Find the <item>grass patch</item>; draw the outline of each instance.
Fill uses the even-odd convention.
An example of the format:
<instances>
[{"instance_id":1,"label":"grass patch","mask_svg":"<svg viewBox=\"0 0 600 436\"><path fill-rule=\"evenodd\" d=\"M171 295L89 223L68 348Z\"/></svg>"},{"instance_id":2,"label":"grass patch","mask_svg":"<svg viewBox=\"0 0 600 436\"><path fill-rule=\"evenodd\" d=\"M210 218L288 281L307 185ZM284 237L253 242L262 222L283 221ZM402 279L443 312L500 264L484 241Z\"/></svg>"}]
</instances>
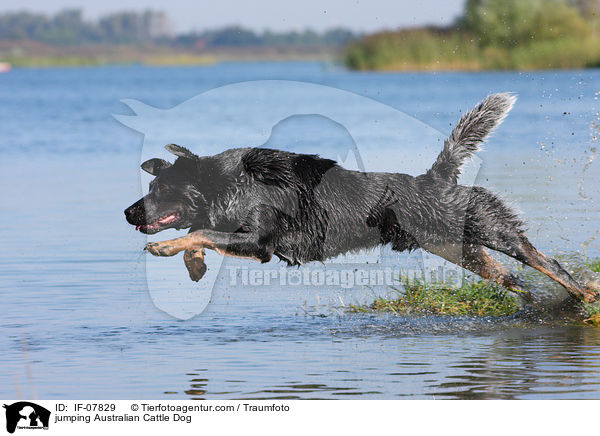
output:
<instances>
[{"instance_id":1,"label":"grass patch","mask_svg":"<svg viewBox=\"0 0 600 436\"><path fill-rule=\"evenodd\" d=\"M47 56L42 55L38 56L25 56L5 57L1 59L7 62L14 67L32 67L36 68L59 67L99 66L107 63L106 59L100 57L90 56L80 56L76 55L70 56L53 56L49 55Z\"/></svg>"},{"instance_id":2,"label":"grass patch","mask_svg":"<svg viewBox=\"0 0 600 436\"><path fill-rule=\"evenodd\" d=\"M214 64L217 60L212 56L204 55L182 54L175 54L171 55L162 55L148 56L142 60L143 65L156 66L184 66L207 65Z\"/></svg>"},{"instance_id":3,"label":"grass patch","mask_svg":"<svg viewBox=\"0 0 600 436\"><path fill-rule=\"evenodd\" d=\"M600 327L600 308L597 306L593 306L589 305L586 309L588 313L588 318L584 319L584 323L591 326L598 328Z\"/></svg>"},{"instance_id":4,"label":"grass patch","mask_svg":"<svg viewBox=\"0 0 600 436\"><path fill-rule=\"evenodd\" d=\"M180 66L209 65L215 63L215 58L207 55L205 56L181 53L169 54L149 54L141 53L123 54L108 53L96 55L33 55L27 56L5 57L0 59L9 63L15 67L32 67L36 68L55 67L73 67L114 65L131 64L142 64L152 66Z\"/></svg>"},{"instance_id":5,"label":"grass patch","mask_svg":"<svg viewBox=\"0 0 600 436\"><path fill-rule=\"evenodd\" d=\"M596 302L591 304L587 303L584 306L588 316L583 322L589 325L598 328L600 327L600 303ZM595 259L590 259L586 262L589 269L597 273L600 273L600 258Z\"/></svg>"},{"instance_id":6,"label":"grass patch","mask_svg":"<svg viewBox=\"0 0 600 436\"><path fill-rule=\"evenodd\" d=\"M492 316L496 317L510 315L516 313L520 307L515 297L510 294L502 287L496 284L485 281L466 282L461 286L457 288L444 283L425 283L418 281L405 282L402 289L395 289L398 293L398 297L394 299L377 298L374 302L368 305L350 305L350 310L354 312L390 312L402 315L434 315L457 316Z\"/></svg>"},{"instance_id":7,"label":"grass patch","mask_svg":"<svg viewBox=\"0 0 600 436\"><path fill-rule=\"evenodd\" d=\"M592 260L588 260L587 264L590 269L595 272L600 273L600 259L594 259Z\"/></svg>"}]
</instances>

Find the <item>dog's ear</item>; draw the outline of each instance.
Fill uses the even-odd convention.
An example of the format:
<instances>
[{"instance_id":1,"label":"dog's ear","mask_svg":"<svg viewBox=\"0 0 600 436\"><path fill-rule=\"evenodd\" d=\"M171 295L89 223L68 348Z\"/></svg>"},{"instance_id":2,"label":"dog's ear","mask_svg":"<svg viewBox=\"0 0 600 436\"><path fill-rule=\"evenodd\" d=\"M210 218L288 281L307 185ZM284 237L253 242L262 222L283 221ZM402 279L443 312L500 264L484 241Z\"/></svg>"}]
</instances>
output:
<instances>
[{"instance_id":1,"label":"dog's ear","mask_svg":"<svg viewBox=\"0 0 600 436\"><path fill-rule=\"evenodd\" d=\"M172 164L162 159L157 158L153 158L142 163L141 168L148 173L152 175L157 176L160 171L171 166Z\"/></svg>"},{"instance_id":2,"label":"dog's ear","mask_svg":"<svg viewBox=\"0 0 600 436\"><path fill-rule=\"evenodd\" d=\"M179 157L195 160L193 159L199 159L199 157L186 148L175 144L169 144L165 146L166 150Z\"/></svg>"}]
</instances>

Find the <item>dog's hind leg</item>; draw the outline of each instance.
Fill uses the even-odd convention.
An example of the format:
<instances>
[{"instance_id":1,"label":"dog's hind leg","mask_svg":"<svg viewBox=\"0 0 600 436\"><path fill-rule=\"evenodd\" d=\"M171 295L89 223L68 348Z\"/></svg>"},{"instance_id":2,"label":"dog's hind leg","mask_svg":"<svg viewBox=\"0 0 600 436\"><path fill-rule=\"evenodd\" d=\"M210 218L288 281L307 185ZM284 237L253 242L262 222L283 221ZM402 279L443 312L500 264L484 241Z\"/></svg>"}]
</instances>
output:
<instances>
[{"instance_id":1,"label":"dog's hind leg","mask_svg":"<svg viewBox=\"0 0 600 436\"><path fill-rule=\"evenodd\" d=\"M600 295L598 291L586 288L580 284L555 260L543 254L533 246L524 233L519 233L516 237L507 239L511 242L503 242L484 244L489 247L514 258L527 265L534 268L543 273L565 287L570 294L575 297L590 302L596 301Z\"/></svg>"},{"instance_id":2,"label":"dog's hind leg","mask_svg":"<svg viewBox=\"0 0 600 436\"><path fill-rule=\"evenodd\" d=\"M520 278L494 259L483 246L465 245L463 253L463 266L467 269L487 279L495 282L529 299L531 295L526 284Z\"/></svg>"},{"instance_id":3,"label":"dog's hind leg","mask_svg":"<svg viewBox=\"0 0 600 436\"><path fill-rule=\"evenodd\" d=\"M458 189L469 189L470 198L467 213L467 219L465 225L465 234L468 234L468 240L475 240L479 244L507 255L544 273L567 289L572 296L587 301L593 301L599 297L598 293L579 284L557 261L546 256L535 248L528 240L523 229L524 224L518 217L500 198L483 188L479 187L463 188Z\"/></svg>"},{"instance_id":4,"label":"dog's hind leg","mask_svg":"<svg viewBox=\"0 0 600 436\"><path fill-rule=\"evenodd\" d=\"M493 281L518 294L526 300L531 301L532 297L527 285L517 276L490 256L483 246L466 244L449 244L444 246L434 247L428 247L427 250L486 279Z\"/></svg>"},{"instance_id":5,"label":"dog's hind leg","mask_svg":"<svg viewBox=\"0 0 600 436\"><path fill-rule=\"evenodd\" d=\"M187 250L196 250L204 248L212 249L223 255L228 256L257 260L264 263L269 261L273 255L274 249L268 242L266 238L262 238L256 233L234 233L222 232L211 230L199 230L190 233L186 236L165 241L148 243L144 249L156 256L173 256L182 251Z\"/></svg>"}]
</instances>

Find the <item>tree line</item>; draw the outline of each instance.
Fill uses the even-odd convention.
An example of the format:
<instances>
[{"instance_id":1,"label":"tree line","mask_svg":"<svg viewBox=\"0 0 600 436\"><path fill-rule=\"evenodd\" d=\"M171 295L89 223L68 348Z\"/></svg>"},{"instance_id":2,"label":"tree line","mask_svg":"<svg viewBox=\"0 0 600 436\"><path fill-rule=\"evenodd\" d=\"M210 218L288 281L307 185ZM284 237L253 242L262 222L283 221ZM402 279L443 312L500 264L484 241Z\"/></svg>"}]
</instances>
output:
<instances>
[{"instance_id":1,"label":"tree line","mask_svg":"<svg viewBox=\"0 0 600 436\"><path fill-rule=\"evenodd\" d=\"M172 31L167 14L162 11L149 10L141 12L116 12L101 17L94 21L84 20L81 9L67 9L50 16L45 14L23 11L0 14L0 40L10 40L14 41L31 40L57 45L114 44L159 44L172 45L190 48L208 48L291 45L300 46L340 46L359 36L349 29L337 28L320 33L309 29L302 31L274 32L270 31L257 32L240 26L230 26L217 29L176 34Z\"/></svg>"}]
</instances>

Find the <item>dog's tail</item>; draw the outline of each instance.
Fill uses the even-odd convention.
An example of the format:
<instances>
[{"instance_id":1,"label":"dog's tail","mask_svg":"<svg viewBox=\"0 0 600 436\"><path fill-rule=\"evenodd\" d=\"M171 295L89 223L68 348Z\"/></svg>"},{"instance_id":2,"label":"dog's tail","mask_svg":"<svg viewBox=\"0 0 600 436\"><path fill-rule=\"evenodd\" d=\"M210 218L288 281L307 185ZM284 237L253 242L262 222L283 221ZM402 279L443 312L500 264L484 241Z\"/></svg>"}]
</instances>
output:
<instances>
[{"instance_id":1,"label":"dog's tail","mask_svg":"<svg viewBox=\"0 0 600 436\"><path fill-rule=\"evenodd\" d=\"M479 148L488 135L501 123L516 101L516 97L510 93L500 93L488 96L479 105L468 112L461 118L449 137L445 140L443 149L427 174L456 183L460 172L460 168L466 159L473 155Z\"/></svg>"}]
</instances>

